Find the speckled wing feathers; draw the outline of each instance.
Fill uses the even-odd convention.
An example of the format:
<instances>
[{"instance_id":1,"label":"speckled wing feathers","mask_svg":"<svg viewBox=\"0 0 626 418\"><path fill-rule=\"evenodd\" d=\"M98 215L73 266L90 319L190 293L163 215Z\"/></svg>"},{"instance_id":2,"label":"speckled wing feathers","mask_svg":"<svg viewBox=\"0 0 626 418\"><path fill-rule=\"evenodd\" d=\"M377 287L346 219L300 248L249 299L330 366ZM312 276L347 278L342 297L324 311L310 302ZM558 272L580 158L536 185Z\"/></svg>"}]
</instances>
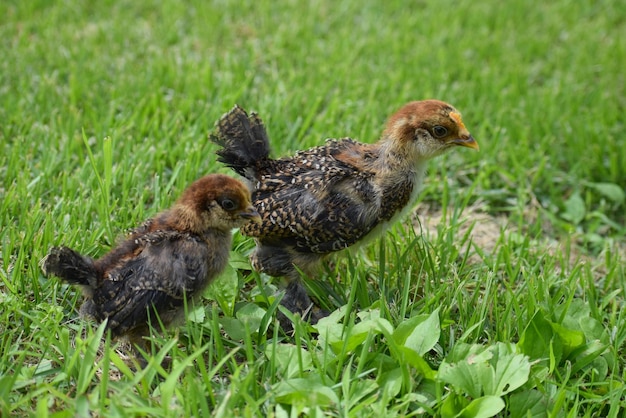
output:
<instances>
[{"instance_id":1,"label":"speckled wing feathers","mask_svg":"<svg viewBox=\"0 0 626 418\"><path fill-rule=\"evenodd\" d=\"M185 292L193 292L205 286L208 279L206 262L202 261L210 257L207 246L203 244L200 238L190 234L183 234L173 231L156 231L132 239L132 258L121 258L117 264L113 264L104 274L102 283L93 290L93 298L84 304L83 313L100 321L109 318L108 326L115 336L126 334L137 326L143 327L153 306L157 307L162 318L167 318L169 312L174 312L183 306ZM184 241L177 246L167 245L170 240ZM191 252L195 255L201 252L201 257L187 257Z\"/></svg>"},{"instance_id":2,"label":"speckled wing feathers","mask_svg":"<svg viewBox=\"0 0 626 418\"><path fill-rule=\"evenodd\" d=\"M293 157L266 161L265 165L261 166L257 174L257 188L253 195L253 201L262 218L262 224L248 224L242 230L244 234L270 241L276 238L290 238L297 251L323 254L343 249L355 243L374 227L378 218L377 214L380 203L372 183L373 173L348 164L335 157L349 147L358 148L362 144L347 138L338 140L329 140L325 145L296 153Z\"/></svg>"}]
</instances>

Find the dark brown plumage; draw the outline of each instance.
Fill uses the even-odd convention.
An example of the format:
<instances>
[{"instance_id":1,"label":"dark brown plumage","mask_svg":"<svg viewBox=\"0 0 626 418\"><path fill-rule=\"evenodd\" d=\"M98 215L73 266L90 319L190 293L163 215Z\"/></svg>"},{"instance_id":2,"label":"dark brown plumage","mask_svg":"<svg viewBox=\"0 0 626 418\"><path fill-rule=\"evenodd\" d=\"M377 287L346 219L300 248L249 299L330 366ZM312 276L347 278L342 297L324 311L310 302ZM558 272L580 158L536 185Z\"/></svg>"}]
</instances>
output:
<instances>
[{"instance_id":1,"label":"dark brown plumage","mask_svg":"<svg viewBox=\"0 0 626 418\"><path fill-rule=\"evenodd\" d=\"M244 225L242 232L256 239L257 246L251 257L254 268L273 276L286 276L291 280L282 303L294 312L304 312L311 303L298 280L298 269L310 274L323 256L361 242L395 221L415 204L428 160L456 146L478 149L478 145L463 124L460 113L449 104L435 100L409 102L390 117L379 141L374 144L361 143L349 138L328 140L324 145L298 152L294 156L271 160L269 142L262 120L254 112L250 116L241 108L236 106L219 120L211 140L223 148L217 152L219 160L247 179L254 190L251 198L262 219L261 223Z\"/></svg>"},{"instance_id":2,"label":"dark brown plumage","mask_svg":"<svg viewBox=\"0 0 626 418\"><path fill-rule=\"evenodd\" d=\"M100 322L108 319L107 327L114 337L127 337L133 343L143 347L143 337L149 334L150 324L159 327L159 319L166 327L183 314L185 296L190 304L198 298L206 287L226 266L231 245L231 230L242 226L251 220L259 220L258 213L251 204L250 192L241 182L227 176L214 174L203 177L190 185L172 208L157 215L132 232L126 239L100 259L94 260L66 247L53 248L41 263L45 274L58 276L67 283L80 286L86 299L81 307L81 314ZM159 317L154 316L155 310Z\"/></svg>"}]
</instances>

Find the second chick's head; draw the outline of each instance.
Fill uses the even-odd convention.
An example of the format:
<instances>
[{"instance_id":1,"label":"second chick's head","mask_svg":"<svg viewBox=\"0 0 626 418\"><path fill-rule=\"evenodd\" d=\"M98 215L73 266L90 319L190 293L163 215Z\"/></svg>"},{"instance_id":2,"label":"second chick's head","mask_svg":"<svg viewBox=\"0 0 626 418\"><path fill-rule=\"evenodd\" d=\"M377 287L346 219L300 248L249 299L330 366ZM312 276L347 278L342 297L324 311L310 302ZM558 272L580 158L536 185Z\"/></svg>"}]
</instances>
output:
<instances>
[{"instance_id":1,"label":"second chick's head","mask_svg":"<svg viewBox=\"0 0 626 418\"><path fill-rule=\"evenodd\" d=\"M460 113L451 105L438 100L425 100L407 103L389 118L382 138L393 151L410 160L420 160L432 158L455 146L463 146L478 150L478 144L464 125Z\"/></svg>"},{"instance_id":2,"label":"second chick's head","mask_svg":"<svg viewBox=\"0 0 626 418\"><path fill-rule=\"evenodd\" d=\"M240 227L250 221L260 222L260 216L252 204L250 191L244 184L237 180L228 176L219 174L211 174L198 179L185 190L175 206L181 227L197 233L202 233L210 229L228 230Z\"/></svg>"}]
</instances>

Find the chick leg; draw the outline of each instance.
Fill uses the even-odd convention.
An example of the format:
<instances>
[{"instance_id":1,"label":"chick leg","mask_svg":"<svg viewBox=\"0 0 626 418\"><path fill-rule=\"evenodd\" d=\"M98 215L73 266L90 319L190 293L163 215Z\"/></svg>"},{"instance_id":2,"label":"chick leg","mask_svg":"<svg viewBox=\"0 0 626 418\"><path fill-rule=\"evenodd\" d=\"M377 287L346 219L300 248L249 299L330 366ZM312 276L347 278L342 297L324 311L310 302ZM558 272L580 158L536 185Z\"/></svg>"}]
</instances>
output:
<instances>
[{"instance_id":1,"label":"chick leg","mask_svg":"<svg viewBox=\"0 0 626 418\"><path fill-rule=\"evenodd\" d=\"M291 251L283 246L265 242L263 243L257 241L257 246L250 256L250 260L254 269L274 277L284 277L289 281L281 304L291 312L297 314L312 324L316 324L318 320L329 314L313 303L306 290L300 277L301 273L312 275L316 273L318 264L320 260L320 256L316 254L298 253ZM278 317L281 327L287 334L294 329L291 322L286 316L279 312Z\"/></svg>"},{"instance_id":2,"label":"chick leg","mask_svg":"<svg viewBox=\"0 0 626 418\"><path fill-rule=\"evenodd\" d=\"M295 314L299 314L305 320L314 325L323 317L328 316L328 312L322 309L315 304L308 295L305 287L299 278L290 280L283 298L280 303L291 312ZM282 329L287 333L292 331L293 327L291 321L283 314L279 313L278 318Z\"/></svg>"}]
</instances>

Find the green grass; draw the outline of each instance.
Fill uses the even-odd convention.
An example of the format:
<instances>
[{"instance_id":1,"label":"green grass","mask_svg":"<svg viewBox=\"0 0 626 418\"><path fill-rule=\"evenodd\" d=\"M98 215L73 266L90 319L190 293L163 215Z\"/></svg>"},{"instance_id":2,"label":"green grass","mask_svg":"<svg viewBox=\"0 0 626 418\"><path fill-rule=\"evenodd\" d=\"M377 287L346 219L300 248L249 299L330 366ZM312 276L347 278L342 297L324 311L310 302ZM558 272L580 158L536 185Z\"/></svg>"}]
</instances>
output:
<instances>
[{"instance_id":1,"label":"green grass","mask_svg":"<svg viewBox=\"0 0 626 418\"><path fill-rule=\"evenodd\" d=\"M372 1L368 2L294 1L9 1L0 4L0 416L184 416L458 416L621 416L626 409L624 292L626 153L624 138L626 43L626 9L614 1ZM412 216L363 249L337 256L320 279L306 282L321 304L335 312L314 330L302 323L290 339L275 330L277 283L246 270L251 241L236 235L231 267L208 293L204 308L195 309L181 329L154 339L154 360L141 373L130 370L118 345L77 317L78 291L43 277L38 264L51 245L65 244L95 257L104 254L122 233L172 203L188 183L209 172L224 172L207 137L218 117L237 103L262 115L268 128L275 156L317 144L327 137L351 136L370 143L378 138L386 117L406 101L433 97L455 104L481 147L480 153L460 149L431 163L419 206L420 222ZM174 360L172 372L161 369L158 360L168 353ZM436 214L442 221L427 228L428 220Z\"/></svg>"}]
</instances>

